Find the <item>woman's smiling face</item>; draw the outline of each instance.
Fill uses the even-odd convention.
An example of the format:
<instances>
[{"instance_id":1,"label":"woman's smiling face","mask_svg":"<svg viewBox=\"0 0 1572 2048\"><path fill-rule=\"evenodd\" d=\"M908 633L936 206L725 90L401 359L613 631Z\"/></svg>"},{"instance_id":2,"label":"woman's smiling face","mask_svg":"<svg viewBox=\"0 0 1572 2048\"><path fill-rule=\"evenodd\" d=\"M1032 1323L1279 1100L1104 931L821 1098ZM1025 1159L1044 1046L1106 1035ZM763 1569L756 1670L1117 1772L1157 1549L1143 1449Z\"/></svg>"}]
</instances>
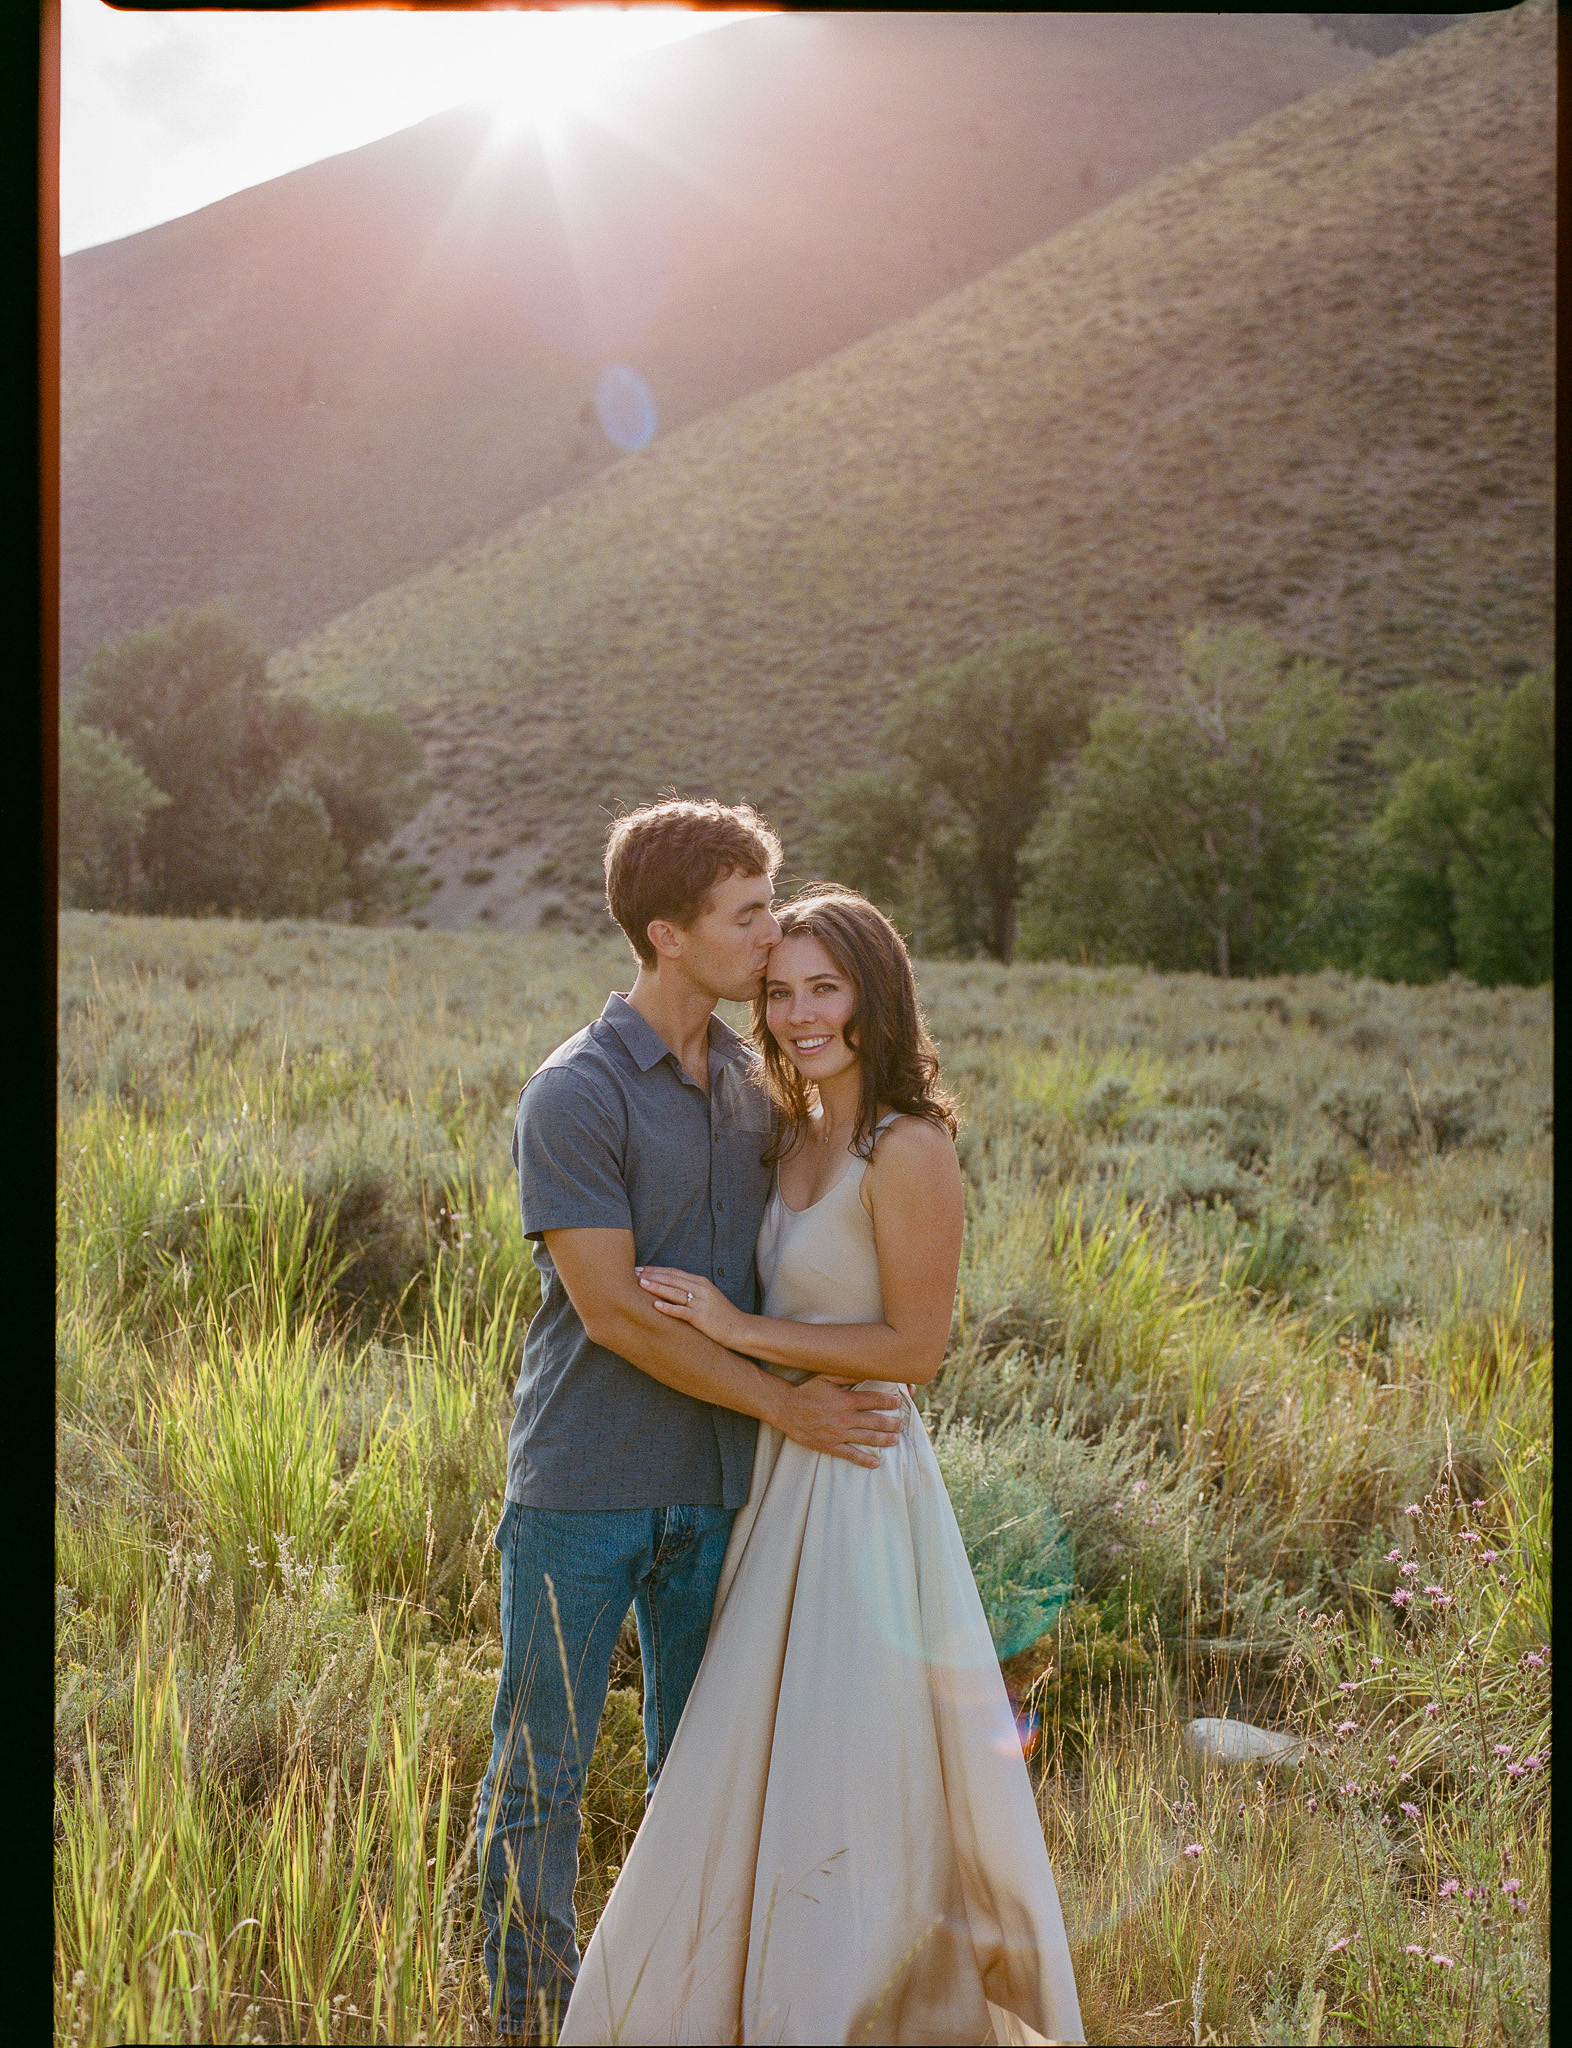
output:
<instances>
[{"instance_id":1,"label":"woman's smiling face","mask_svg":"<svg viewBox=\"0 0 1572 2048\"><path fill-rule=\"evenodd\" d=\"M857 1065L858 1053L846 1043L845 1030L856 1009L856 986L818 939L805 933L784 938L771 952L765 975L766 1024L777 1045L808 1082L822 1083Z\"/></svg>"}]
</instances>

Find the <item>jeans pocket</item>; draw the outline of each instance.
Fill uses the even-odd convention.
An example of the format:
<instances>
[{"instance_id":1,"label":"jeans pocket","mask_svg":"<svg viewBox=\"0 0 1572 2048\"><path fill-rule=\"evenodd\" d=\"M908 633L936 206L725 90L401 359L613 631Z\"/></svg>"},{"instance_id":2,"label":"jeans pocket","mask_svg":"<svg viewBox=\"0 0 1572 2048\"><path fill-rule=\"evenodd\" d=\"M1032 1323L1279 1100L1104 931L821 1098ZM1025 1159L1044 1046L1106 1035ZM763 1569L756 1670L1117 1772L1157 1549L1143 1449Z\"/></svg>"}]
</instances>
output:
<instances>
[{"instance_id":1,"label":"jeans pocket","mask_svg":"<svg viewBox=\"0 0 1572 2048\"><path fill-rule=\"evenodd\" d=\"M493 1546L499 1553L504 1550L504 1537L510 1531L510 1522L516 1522L520 1504L513 1502L505 1502L502 1514L493 1538Z\"/></svg>"}]
</instances>

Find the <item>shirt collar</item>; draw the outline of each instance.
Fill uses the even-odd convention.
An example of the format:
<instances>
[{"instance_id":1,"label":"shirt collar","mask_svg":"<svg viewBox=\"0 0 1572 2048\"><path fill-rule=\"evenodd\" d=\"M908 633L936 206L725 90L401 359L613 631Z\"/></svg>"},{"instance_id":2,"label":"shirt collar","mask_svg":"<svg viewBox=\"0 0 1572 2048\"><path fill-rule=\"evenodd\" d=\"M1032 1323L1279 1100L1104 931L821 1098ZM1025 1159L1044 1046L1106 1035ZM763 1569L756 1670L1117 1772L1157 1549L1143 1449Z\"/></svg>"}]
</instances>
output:
<instances>
[{"instance_id":1,"label":"shirt collar","mask_svg":"<svg viewBox=\"0 0 1572 2048\"><path fill-rule=\"evenodd\" d=\"M709 1043L711 1051L727 1064L751 1067L756 1056L751 1042L739 1034L720 1018L712 1014L709 1030Z\"/></svg>"},{"instance_id":2,"label":"shirt collar","mask_svg":"<svg viewBox=\"0 0 1572 2048\"><path fill-rule=\"evenodd\" d=\"M616 1030L641 1072L647 1072L667 1056L676 1059L670 1048L649 1023L636 1011L623 994L614 992L608 996L601 1018ZM711 1016L708 1039L710 1051L727 1064L750 1061L750 1044L719 1017Z\"/></svg>"}]
</instances>

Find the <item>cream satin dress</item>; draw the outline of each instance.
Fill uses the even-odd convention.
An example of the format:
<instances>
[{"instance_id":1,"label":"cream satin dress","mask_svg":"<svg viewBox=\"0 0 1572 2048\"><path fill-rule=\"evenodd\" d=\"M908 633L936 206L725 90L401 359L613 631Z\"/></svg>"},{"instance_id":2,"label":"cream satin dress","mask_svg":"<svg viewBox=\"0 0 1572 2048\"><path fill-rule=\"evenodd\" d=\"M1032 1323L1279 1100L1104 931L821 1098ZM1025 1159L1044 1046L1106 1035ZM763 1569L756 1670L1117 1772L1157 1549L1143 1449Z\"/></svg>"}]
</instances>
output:
<instances>
[{"instance_id":1,"label":"cream satin dress","mask_svg":"<svg viewBox=\"0 0 1572 2048\"><path fill-rule=\"evenodd\" d=\"M1080 2042L1084 2039L1066 1934L1030 1780L978 1592L924 1424L902 1389L903 1436L874 1470L806 1449L761 1424L749 1498L733 1526L707 1649L646 1816L586 1951L560 2038L566 2044L947 2044ZM773 1192L757 1246L768 1317L841 1324L884 1319L873 1227L859 1194L866 1162L854 1161L840 1182L811 1207L795 1213Z\"/></svg>"}]
</instances>

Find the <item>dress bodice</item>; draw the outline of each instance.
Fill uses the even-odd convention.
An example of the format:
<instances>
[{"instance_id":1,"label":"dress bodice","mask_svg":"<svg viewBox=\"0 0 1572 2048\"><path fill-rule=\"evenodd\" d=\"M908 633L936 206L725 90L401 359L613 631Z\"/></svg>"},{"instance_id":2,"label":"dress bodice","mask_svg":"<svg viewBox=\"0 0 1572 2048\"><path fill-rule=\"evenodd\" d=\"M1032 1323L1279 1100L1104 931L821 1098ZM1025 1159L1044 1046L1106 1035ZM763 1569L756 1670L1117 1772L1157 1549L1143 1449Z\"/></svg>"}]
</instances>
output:
<instances>
[{"instance_id":1,"label":"dress bodice","mask_svg":"<svg viewBox=\"0 0 1572 2048\"><path fill-rule=\"evenodd\" d=\"M832 1189L802 1211L792 1211L781 1198L778 1173L761 1225L757 1248L757 1267L764 1294L762 1313L767 1317L810 1323L883 1322L884 1312L874 1228L860 1192L868 1161L853 1158ZM876 1138L896 1117L883 1118L874 1130Z\"/></svg>"}]
</instances>

